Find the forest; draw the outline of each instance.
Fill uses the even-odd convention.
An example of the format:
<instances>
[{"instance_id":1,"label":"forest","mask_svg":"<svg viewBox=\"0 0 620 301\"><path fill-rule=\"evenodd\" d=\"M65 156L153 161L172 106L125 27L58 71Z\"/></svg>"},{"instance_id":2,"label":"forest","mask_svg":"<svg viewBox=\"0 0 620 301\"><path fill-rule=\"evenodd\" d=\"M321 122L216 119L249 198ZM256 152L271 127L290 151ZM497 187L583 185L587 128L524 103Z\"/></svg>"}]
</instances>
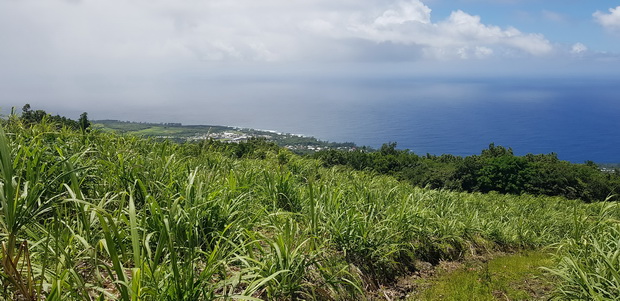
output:
<instances>
[{"instance_id":1,"label":"forest","mask_svg":"<svg viewBox=\"0 0 620 301\"><path fill-rule=\"evenodd\" d=\"M463 158L447 156L419 157L388 144L375 153L331 151L317 154L314 158L300 156L261 139L235 144L208 140L191 143L178 143L89 130L87 114L76 128L45 115L36 120L12 114L2 121L0 129L0 213L2 299L9 300L339 300L385 299L386 290L402 277L441 263L499 251L544 250L554 256L553 265L545 268L554 280L553 299L615 299L620 288L618 242L620 209L612 197L605 193L586 177L595 175L600 186L617 181L616 174L601 174L592 164L574 165L559 161L552 155L514 157L508 148L491 146L479 156ZM556 180L556 188L544 174L538 179L547 186L531 185L541 169L569 178L574 171L576 184L562 189L564 178Z\"/></svg>"},{"instance_id":2,"label":"forest","mask_svg":"<svg viewBox=\"0 0 620 301\"><path fill-rule=\"evenodd\" d=\"M326 167L338 165L348 166L356 170L364 170L392 176L417 186L458 191L477 192L487 193L493 191L501 193L561 196L571 199L578 199L587 202L610 200L618 200L617 194L620 189L620 173L617 169L604 172L593 162L589 161L583 164L576 164L560 160L555 153L518 156L514 155L512 149L492 144L479 155L460 157L447 154L439 156L432 155L420 156L409 151L396 149L396 143L386 143L377 151L369 151L364 148L353 151L325 150L312 154L313 158L321 160Z\"/></svg>"}]
</instances>

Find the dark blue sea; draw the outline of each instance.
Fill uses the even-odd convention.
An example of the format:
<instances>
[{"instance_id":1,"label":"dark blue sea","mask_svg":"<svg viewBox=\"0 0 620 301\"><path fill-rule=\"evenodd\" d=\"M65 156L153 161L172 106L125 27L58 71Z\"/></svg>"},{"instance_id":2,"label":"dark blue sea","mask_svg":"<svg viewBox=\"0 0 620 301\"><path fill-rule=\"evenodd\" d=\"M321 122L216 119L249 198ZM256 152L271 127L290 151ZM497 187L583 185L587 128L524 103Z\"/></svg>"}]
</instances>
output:
<instances>
[{"instance_id":1,"label":"dark blue sea","mask_svg":"<svg viewBox=\"0 0 620 301\"><path fill-rule=\"evenodd\" d=\"M620 163L620 79L582 79L570 78L565 79L506 79L450 80L401 79L357 81L335 85L317 83L314 91L309 92L314 99L307 96L280 103L270 109L279 114L270 121L264 119L258 127L314 136L320 139L339 142L350 141L375 148L386 142L397 142L399 148L408 149L418 154L444 154L465 155L478 154L491 143L512 148L518 155L556 152L561 159L579 163L590 160L600 163Z\"/></svg>"}]
</instances>

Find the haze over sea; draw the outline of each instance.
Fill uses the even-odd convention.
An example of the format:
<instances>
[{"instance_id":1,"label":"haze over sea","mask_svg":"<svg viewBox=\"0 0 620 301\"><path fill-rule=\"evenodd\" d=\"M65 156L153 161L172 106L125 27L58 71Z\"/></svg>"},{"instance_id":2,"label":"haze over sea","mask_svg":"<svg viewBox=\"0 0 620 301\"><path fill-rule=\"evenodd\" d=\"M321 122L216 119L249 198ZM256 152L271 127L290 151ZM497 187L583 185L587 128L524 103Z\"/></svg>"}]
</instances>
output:
<instances>
[{"instance_id":1,"label":"haze over sea","mask_svg":"<svg viewBox=\"0 0 620 301\"><path fill-rule=\"evenodd\" d=\"M266 129L312 136L325 140L341 142L349 141L376 148L387 142L398 142L398 148L409 149L418 154L444 154L465 155L478 154L491 143L512 148L517 155L557 152L560 159L580 163L590 160L600 163L615 163L620 161L620 80L597 78L555 78L533 79L527 78L429 79L418 78L401 78L342 80L336 82L316 80L299 83L231 83L221 82L215 95L201 89L188 92L179 98L175 107L150 108L146 121L182 122L186 124L213 124ZM96 113L95 118L115 117L131 121L131 115L118 115L117 111L108 114ZM209 99L202 102L198 99L207 94ZM255 91L249 95L243 91Z\"/></svg>"},{"instance_id":2,"label":"haze over sea","mask_svg":"<svg viewBox=\"0 0 620 301\"><path fill-rule=\"evenodd\" d=\"M383 143L396 142L399 149L408 149L420 155L431 154L477 155L491 143L513 148L516 155L547 153L556 152L560 159L578 163L590 160L599 163L620 163L620 79L608 76L568 77L524 77L439 78L416 76L353 77L349 79L315 76L310 78L284 80L280 78L258 80L251 77L246 80L219 78L183 78L183 85L176 82L163 82L158 84L158 92L153 94L140 91L137 95L112 89L105 83L89 84L88 107L80 105L80 98L69 95L56 102L45 89L28 98L15 94L16 101L2 107L2 113L7 114L11 105L18 108L29 101L34 108L75 118L87 110L91 119L114 119L145 122L181 122L185 124L224 125L314 136L318 139L337 142L353 142L360 146L380 147ZM143 101L131 101L138 98Z\"/></svg>"}]
</instances>

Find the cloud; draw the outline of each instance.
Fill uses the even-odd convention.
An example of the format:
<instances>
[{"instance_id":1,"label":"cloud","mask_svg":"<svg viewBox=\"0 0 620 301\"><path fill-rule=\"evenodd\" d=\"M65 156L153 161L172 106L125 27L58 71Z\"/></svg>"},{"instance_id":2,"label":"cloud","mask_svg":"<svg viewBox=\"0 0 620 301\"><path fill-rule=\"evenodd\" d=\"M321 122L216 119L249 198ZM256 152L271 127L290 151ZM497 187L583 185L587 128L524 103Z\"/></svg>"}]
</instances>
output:
<instances>
[{"instance_id":1,"label":"cloud","mask_svg":"<svg viewBox=\"0 0 620 301\"><path fill-rule=\"evenodd\" d=\"M600 11L596 11L593 15L595 21L605 28L612 31L620 31L620 6L609 9L609 13L607 14Z\"/></svg>"},{"instance_id":2,"label":"cloud","mask_svg":"<svg viewBox=\"0 0 620 301\"><path fill-rule=\"evenodd\" d=\"M480 17L469 14L460 10L453 11L447 19L435 23L431 22L431 9L418 0L408 1L398 1L388 8L373 16L359 11L357 15L347 16L338 15L330 19L317 19L309 23L307 28L319 34L329 31L329 35L341 38L356 38L371 41L377 43L388 43L403 44L421 48L423 53L428 57L444 59L455 58L467 59L487 57L496 53L506 53L516 51L531 55L542 55L550 53L553 47L541 34L527 34L511 27L503 29L497 26L483 24Z\"/></svg>"},{"instance_id":3,"label":"cloud","mask_svg":"<svg viewBox=\"0 0 620 301\"><path fill-rule=\"evenodd\" d=\"M424 24L430 24L430 17L431 9L419 1L400 1L394 7L383 12L383 14L374 20L373 24L379 27L383 26L387 27L393 25L403 24L409 22L418 22Z\"/></svg>"},{"instance_id":4,"label":"cloud","mask_svg":"<svg viewBox=\"0 0 620 301\"><path fill-rule=\"evenodd\" d=\"M574 43L576 44L572 45L570 53L579 55L584 53L588 51L588 47L581 43Z\"/></svg>"},{"instance_id":5,"label":"cloud","mask_svg":"<svg viewBox=\"0 0 620 301\"><path fill-rule=\"evenodd\" d=\"M556 12L547 10L543 10L542 13L542 17L546 20L559 23L565 23L569 21L569 17L566 15Z\"/></svg>"},{"instance_id":6,"label":"cloud","mask_svg":"<svg viewBox=\"0 0 620 301\"><path fill-rule=\"evenodd\" d=\"M503 28L483 23L480 17L456 9L447 19L433 22L430 7L418 0L397 0L393 1L371 0L361 2L353 0L322 0L306 1L266 0L262 1L246 0L175 1L171 0L149 1L145 0L123 1L34 0L30 1L0 1L0 36L3 40L3 46L0 50L0 60L12 61L16 59L28 62L39 61L53 64L65 61L80 62L75 65L101 64L103 69L115 62L130 60L132 64L156 62L160 65L174 65L179 61L308 61L353 60L357 58L384 60L387 56L382 51L398 52L398 59L416 60L422 57L476 59L517 53L537 56L549 53L553 47L542 35L521 32L514 28Z\"/></svg>"}]
</instances>

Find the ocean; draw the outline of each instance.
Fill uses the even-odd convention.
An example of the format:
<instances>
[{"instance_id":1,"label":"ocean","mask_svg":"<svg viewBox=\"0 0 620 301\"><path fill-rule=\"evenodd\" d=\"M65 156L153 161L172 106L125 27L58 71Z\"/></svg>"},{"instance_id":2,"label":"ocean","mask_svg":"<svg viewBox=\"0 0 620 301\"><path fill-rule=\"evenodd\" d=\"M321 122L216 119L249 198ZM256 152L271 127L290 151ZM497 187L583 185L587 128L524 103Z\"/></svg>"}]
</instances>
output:
<instances>
[{"instance_id":1,"label":"ocean","mask_svg":"<svg viewBox=\"0 0 620 301\"><path fill-rule=\"evenodd\" d=\"M317 84L312 94L316 99L304 97L286 102L265 102L268 110L255 108L267 116L271 110L275 116L268 119L258 118L254 123L256 127L309 135L325 140L342 142L349 141L376 148L387 142L397 142L397 147L410 150L418 154L450 154L463 156L478 154L491 143L512 148L517 155L548 153L555 152L560 159L580 163L590 160L599 163L620 163L620 79L585 79L568 78L564 79L504 79L452 80L400 79L356 81L339 85Z\"/></svg>"},{"instance_id":2,"label":"ocean","mask_svg":"<svg viewBox=\"0 0 620 301\"><path fill-rule=\"evenodd\" d=\"M118 109L101 100L102 108L94 112L91 118L159 122L181 122L185 124L212 124L261 129L312 136L322 140L341 142L351 142L376 148L387 142L396 142L398 148L410 150L417 154L450 154L462 156L478 154L491 143L512 148L517 155L548 153L555 152L560 159L580 163L590 160L599 163L620 163L620 79L600 77L532 78L444 78L404 77L381 78L375 77L345 79L325 77L326 78L292 79L205 80L199 79L188 83L182 94L171 92L167 95L159 95L160 102L153 101L146 111L140 103L131 108L129 100L122 107L126 115L117 114Z\"/></svg>"}]
</instances>

